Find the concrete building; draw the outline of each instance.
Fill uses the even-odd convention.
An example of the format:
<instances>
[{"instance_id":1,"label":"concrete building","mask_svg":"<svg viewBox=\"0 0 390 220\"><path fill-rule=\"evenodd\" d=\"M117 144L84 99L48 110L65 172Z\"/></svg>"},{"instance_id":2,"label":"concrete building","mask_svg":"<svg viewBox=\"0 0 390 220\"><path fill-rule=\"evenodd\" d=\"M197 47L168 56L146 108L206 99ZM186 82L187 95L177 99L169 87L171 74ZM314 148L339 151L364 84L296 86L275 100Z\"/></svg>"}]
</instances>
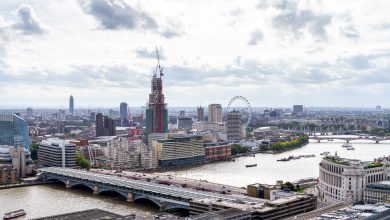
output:
<instances>
[{"instance_id":1,"label":"concrete building","mask_svg":"<svg viewBox=\"0 0 390 220\"><path fill-rule=\"evenodd\" d=\"M193 123L192 118L188 117L181 117L177 118L177 128L180 129L190 130L192 129L192 125Z\"/></svg>"},{"instance_id":2,"label":"concrete building","mask_svg":"<svg viewBox=\"0 0 390 220\"><path fill-rule=\"evenodd\" d=\"M74 99L72 95L71 94L69 101L69 113L72 115L74 115Z\"/></svg>"},{"instance_id":3,"label":"concrete building","mask_svg":"<svg viewBox=\"0 0 390 220\"><path fill-rule=\"evenodd\" d=\"M29 133L28 127L26 121L16 114L0 114L0 145L18 146L22 146L26 149L29 149L30 142Z\"/></svg>"},{"instance_id":4,"label":"concrete building","mask_svg":"<svg viewBox=\"0 0 390 220\"><path fill-rule=\"evenodd\" d=\"M223 119L222 106L219 104L210 104L208 108L208 122L213 123L222 123Z\"/></svg>"},{"instance_id":5,"label":"concrete building","mask_svg":"<svg viewBox=\"0 0 390 220\"><path fill-rule=\"evenodd\" d=\"M390 181L382 181L380 182L367 184L365 189L364 190L364 202L373 203L389 203L390 205Z\"/></svg>"},{"instance_id":6,"label":"concrete building","mask_svg":"<svg viewBox=\"0 0 390 220\"><path fill-rule=\"evenodd\" d=\"M204 131L210 131L226 133L226 128L225 124L221 123L217 123L203 122L195 122L194 124L193 122L192 128L193 130Z\"/></svg>"},{"instance_id":7,"label":"concrete building","mask_svg":"<svg viewBox=\"0 0 390 220\"><path fill-rule=\"evenodd\" d=\"M368 184L382 181L387 179L387 176L390 168L387 164L388 162L381 163L363 162L359 160L348 159L337 156L325 156L322 160L319 166L319 199L326 203L330 203L332 204L340 202L357 202L363 200L363 193L367 185Z\"/></svg>"},{"instance_id":8,"label":"concrete building","mask_svg":"<svg viewBox=\"0 0 390 220\"><path fill-rule=\"evenodd\" d=\"M261 127L257 128L253 131L254 135L255 138L259 140L262 139L267 139L277 137L279 136L279 128L275 126L269 126L267 127Z\"/></svg>"},{"instance_id":9,"label":"concrete building","mask_svg":"<svg viewBox=\"0 0 390 220\"><path fill-rule=\"evenodd\" d=\"M168 139L161 139L153 140L152 144L154 149L157 151L157 160L160 167L165 167L180 166L200 164L204 163L205 157L205 150L203 145L202 136L180 136L178 137L168 137Z\"/></svg>"},{"instance_id":10,"label":"concrete building","mask_svg":"<svg viewBox=\"0 0 390 220\"><path fill-rule=\"evenodd\" d=\"M229 160L232 158L231 151L231 145L227 143L206 143L204 144L205 150L205 161L208 162L218 161L225 160Z\"/></svg>"},{"instance_id":11,"label":"concrete building","mask_svg":"<svg viewBox=\"0 0 390 220\"><path fill-rule=\"evenodd\" d=\"M18 147L4 145L0 145L0 184L8 183L12 183L16 182L20 178L24 178L28 175L32 173L32 166L31 153L26 149L22 146L16 146Z\"/></svg>"},{"instance_id":12,"label":"concrete building","mask_svg":"<svg viewBox=\"0 0 390 220\"><path fill-rule=\"evenodd\" d=\"M242 116L241 112L233 110L234 111L229 112L227 116L227 124L226 122L227 129L227 139L230 141L238 141L245 137L245 128L242 121Z\"/></svg>"},{"instance_id":13,"label":"concrete building","mask_svg":"<svg viewBox=\"0 0 390 220\"><path fill-rule=\"evenodd\" d=\"M50 138L43 141L39 144L38 155L38 162L39 166L48 167L76 167L76 145L69 142L71 141Z\"/></svg>"},{"instance_id":14,"label":"concrete building","mask_svg":"<svg viewBox=\"0 0 390 220\"><path fill-rule=\"evenodd\" d=\"M203 122L204 118L204 108L200 106L201 107L197 107L197 121L199 122Z\"/></svg>"}]
</instances>

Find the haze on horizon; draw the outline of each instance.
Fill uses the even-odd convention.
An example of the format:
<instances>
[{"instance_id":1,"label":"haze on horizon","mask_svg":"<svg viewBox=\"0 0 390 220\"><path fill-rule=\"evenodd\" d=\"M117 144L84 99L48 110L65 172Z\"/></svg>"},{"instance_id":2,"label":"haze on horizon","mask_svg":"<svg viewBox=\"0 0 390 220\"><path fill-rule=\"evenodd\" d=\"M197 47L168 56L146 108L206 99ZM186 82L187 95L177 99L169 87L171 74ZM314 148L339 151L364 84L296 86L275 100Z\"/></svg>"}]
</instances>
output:
<instances>
[{"instance_id":1,"label":"haze on horizon","mask_svg":"<svg viewBox=\"0 0 390 220\"><path fill-rule=\"evenodd\" d=\"M1 0L0 8L0 108L25 107L50 107L67 106L70 94L74 95L76 107L114 107L124 100L131 106L144 106L150 92L150 82L156 62L155 47L159 47L165 73L164 80L164 92L169 106L206 106L211 103L220 103L225 106L234 95L244 95L254 106L291 106L295 104L317 107L335 106L346 107L373 107L377 105L388 106L387 100L390 95L390 26L389 1L348 0L334 1L308 0L298 1L278 0L222 1L174 1L78 0L51 1L46 0Z\"/></svg>"}]
</instances>

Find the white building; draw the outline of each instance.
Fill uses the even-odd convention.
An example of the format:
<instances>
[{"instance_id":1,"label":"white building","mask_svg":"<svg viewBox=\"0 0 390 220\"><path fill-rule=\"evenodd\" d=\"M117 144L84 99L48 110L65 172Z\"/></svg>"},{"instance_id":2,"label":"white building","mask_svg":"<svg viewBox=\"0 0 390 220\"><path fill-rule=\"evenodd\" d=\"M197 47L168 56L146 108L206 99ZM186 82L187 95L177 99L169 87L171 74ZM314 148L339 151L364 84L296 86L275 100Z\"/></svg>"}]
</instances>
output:
<instances>
[{"instance_id":1,"label":"white building","mask_svg":"<svg viewBox=\"0 0 390 220\"><path fill-rule=\"evenodd\" d=\"M76 148L77 148L75 144L70 143L70 140L63 140L54 138L50 138L39 143L38 156L39 165L46 167L76 167Z\"/></svg>"},{"instance_id":2,"label":"white building","mask_svg":"<svg viewBox=\"0 0 390 220\"><path fill-rule=\"evenodd\" d=\"M367 184L386 180L389 174L390 167L386 165L390 162L386 162L381 164L374 164L370 162L363 162L359 160L355 160L343 158L336 156L328 156L323 158L319 165L319 199L323 202L332 204L343 201L346 202L355 202L363 200L363 193Z\"/></svg>"}]
</instances>

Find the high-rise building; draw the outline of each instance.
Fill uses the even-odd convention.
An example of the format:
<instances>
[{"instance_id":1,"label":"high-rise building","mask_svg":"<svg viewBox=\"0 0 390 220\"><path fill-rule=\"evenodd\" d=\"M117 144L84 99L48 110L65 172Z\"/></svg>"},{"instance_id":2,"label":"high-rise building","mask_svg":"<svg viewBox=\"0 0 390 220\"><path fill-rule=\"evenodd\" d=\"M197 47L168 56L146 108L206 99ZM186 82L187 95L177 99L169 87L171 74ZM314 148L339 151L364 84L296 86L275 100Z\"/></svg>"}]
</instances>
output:
<instances>
[{"instance_id":1,"label":"high-rise building","mask_svg":"<svg viewBox=\"0 0 390 220\"><path fill-rule=\"evenodd\" d=\"M128 107L127 103L123 102L121 103L120 104L120 126L127 127L131 126L130 125L129 116L128 117L129 112L128 111Z\"/></svg>"},{"instance_id":2,"label":"high-rise building","mask_svg":"<svg viewBox=\"0 0 390 220\"><path fill-rule=\"evenodd\" d=\"M71 94L69 101L69 111L71 115L74 115L74 99L72 95Z\"/></svg>"},{"instance_id":3,"label":"high-rise building","mask_svg":"<svg viewBox=\"0 0 390 220\"><path fill-rule=\"evenodd\" d=\"M296 114L302 114L303 112L303 105L293 105L293 113Z\"/></svg>"},{"instance_id":4,"label":"high-rise building","mask_svg":"<svg viewBox=\"0 0 390 220\"><path fill-rule=\"evenodd\" d=\"M97 113L95 123L95 127L96 137L103 136L114 136L116 132L115 133L116 127L113 119L107 116L103 116L103 114L101 113Z\"/></svg>"},{"instance_id":5,"label":"high-rise building","mask_svg":"<svg viewBox=\"0 0 390 220\"><path fill-rule=\"evenodd\" d=\"M146 128L147 134L158 133L166 133L168 130L168 112L167 110L162 87L162 79L160 74L159 78L155 73L151 82L151 92L149 96L148 107L146 111Z\"/></svg>"},{"instance_id":6,"label":"high-rise building","mask_svg":"<svg viewBox=\"0 0 390 220\"><path fill-rule=\"evenodd\" d=\"M222 123L223 117L222 112L222 108L220 104L210 104L208 110L208 122L217 123Z\"/></svg>"},{"instance_id":7,"label":"high-rise building","mask_svg":"<svg viewBox=\"0 0 390 220\"><path fill-rule=\"evenodd\" d=\"M38 155L39 166L52 167L76 167L76 145L72 144L65 140L55 139L48 139L39 144Z\"/></svg>"},{"instance_id":8,"label":"high-rise building","mask_svg":"<svg viewBox=\"0 0 390 220\"><path fill-rule=\"evenodd\" d=\"M179 118L181 118L185 117L185 110L180 110L179 113Z\"/></svg>"},{"instance_id":9,"label":"high-rise building","mask_svg":"<svg viewBox=\"0 0 390 220\"><path fill-rule=\"evenodd\" d=\"M27 113L26 111L27 115L26 113L27 119L29 119L33 118L33 110L30 106L28 109L27 107Z\"/></svg>"},{"instance_id":10,"label":"high-rise building","mask_svg":"<svg viewBox=\"0 0 390 220\"><path fill-rule=\"evenodd\" d=\"M128 106L126 102L122 102L121 104L120 102L120 116L122 120L124 119L128 119Z\"/></svg>"},{"instance_id":11,"label":"high-rise building","mask_svg":"<svg viewBox=\"0 0 390 220\"><path fill-rule=\"evenodd\" d=\"M376 106L376 111L382 111L382 107L379 105Z\"/></svg>"},{"instance_id":12,"label":"high-rise building","mask_svg":"<svg viewBox=\"0 0 390 220\"><path fill-rule=\"evenodd\" d=\"M103 114L101 113L97 113L96 116L95 125L96 137L103 136L103 130L104 126L103 119Z\"/></svg>"},{"instance_id":13,"label":"high-rise building","mask_svg":"<svg viewBox=\"0 0 390 220\"><path fill-rule=\"evenodd\" d=\"M243 125L241 112L233 110L234 111L229 112L227 116L227 139L229 140L233 140L238 141L245 137L245 129Z\"/></svg>"},{"instance_id":14,"label":"high-rise building","mask_svg":"<svg viewBox=\"0 0 390 220\"><path fill-rule=\"evenodd\" d=\"M30 141L28 129L26 121L16 114L0 114L0 145L18 146L22 146L26 149L29 149Z\"/></svg>"},{"instance_id":15,"label":"high-rise building","mask_svg":"<svg viewBox=\"0 0 390 220\"><path fill-rule=\"evenodd\" d=\"M204 108L200 106L200 107L197 108L197 120L198 122L202 122L204 119Z\"/></svg>"}]
</instances>

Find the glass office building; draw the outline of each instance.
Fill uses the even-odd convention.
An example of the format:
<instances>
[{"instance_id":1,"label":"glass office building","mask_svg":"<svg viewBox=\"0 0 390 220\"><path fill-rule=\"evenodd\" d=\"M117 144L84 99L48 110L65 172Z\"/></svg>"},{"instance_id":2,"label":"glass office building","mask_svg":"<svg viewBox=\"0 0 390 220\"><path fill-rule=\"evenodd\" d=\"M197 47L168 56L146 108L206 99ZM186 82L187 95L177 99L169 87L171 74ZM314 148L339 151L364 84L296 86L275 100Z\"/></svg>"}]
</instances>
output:
<instances>
[{"instance_id":1,"label":"glass office building","mask_svg":"<svg viewBox=\"0 0 390 220\"><path fill-rule=\"evenodd\" d=\"M0 114L0 145L18 146L22 145L25 149L29 149L30 142L28 128L26 121L22 119L22 118L15 114Z\"/></svg>"}]
</instances>

